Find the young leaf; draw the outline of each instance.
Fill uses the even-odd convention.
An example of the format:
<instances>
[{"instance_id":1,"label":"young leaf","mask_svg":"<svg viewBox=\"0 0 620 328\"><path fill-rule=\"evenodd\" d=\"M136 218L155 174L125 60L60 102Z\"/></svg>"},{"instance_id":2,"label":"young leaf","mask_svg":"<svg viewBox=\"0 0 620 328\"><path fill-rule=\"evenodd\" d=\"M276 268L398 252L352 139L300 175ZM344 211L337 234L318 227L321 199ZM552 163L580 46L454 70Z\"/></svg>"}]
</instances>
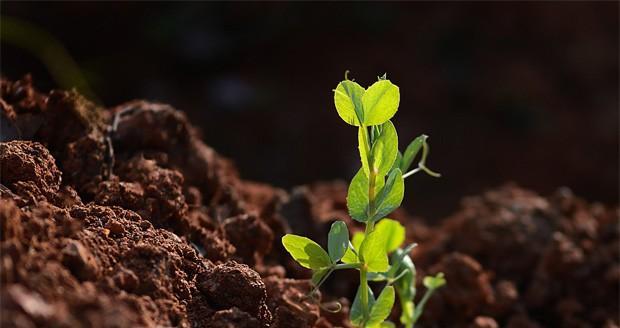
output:
<instances>
[{"instance_id":1,"label":"young leaf","mask_svg":"<svg viewBox=\"0 0 620 328\"><path fill-rule=\"evenodd\" d=\"M362 97L364 113L363 121L365 126L379 125L384 123L388 120L393 117L397 110L399 105L400 97L399 88L388 80L381 80L376 82L366 90Z\"/></svg>"},{"instance_id":2,"label":"young leaf","mask_svg":"<svg viewBox=\"0 0 620 328\"><path fill-rule=\"evenodd\" d=\"M370 128L369 126L370 138L370 143L372 144L373 141L376 140L376 139L380 133L380 129L378 128L381 126L371 126Z\"/></svg>"},{"instance_id":3,"label":"young leaf","mask_svg":"<svg viewBox=\"0 0 620 328\"><path fill-rule=\"evenodd\" d=\"M420 150L427 137L426 135L421 135L412 141L407 147L401 161L400 168L402 172L407 172L416 156Z\"/></svg>"},{"instance_id":4,"label":"young leaf","mask_svg":"<svg viewBox=\"0 0 620 328\"><path fill-rule=\"evenodd\" d=\"M329 256L321 246L308 238L291 234L287 234L282 237L282 243L291 256L303 267L316 270L330 266L332 263Z\"/></svg>"},{"instance_id":5,"label":"young leaf","mask_svg":"<svg viewBox=\"0 0 620 328\"><path fill-rule=\"evenodd\" d=\"M357 221L364 222L368 221L369 189L369 182L367 177L361 168L353 178L349 186L347 198L347 205L350 216ZM377 178L375 181L375 190L381 190L384 183L383 178Z\"/></svg>"},{"instance_id":6,"label":"young leaf","mask_svg":"<svg viewBox=\"0 0 620 328\"><path fill-rule=\"evenodd\" d=\"M335 263L341 259L345 253L348 247L349 240L349 236L348 229L346 225L343 221L335 221L331 226L328 236L328 250L331 260Z\"/></svg>"},{"instance_id":7,"label":"young leaf","mask_svg":"<svg viewBox=\"0 0 620 328\"><path fill-rule=\"evenodd\" d=\"M415 306L413 301L415 297L416 291L415 280L416 282L416 274L415 267L411 259L408 255L401 258L399 268L396 275L400 275L403 274L403 276L395 282L394 286L399 296L401 311L400 321L405 327L410 327L414 324ZM404 251L399 249L395 252L394 256L400 257Z\"/></svg>"},{"instance_id":8,"label":"young leaf","mask_svg":"<svg viewBox=\"0 0 620 328\"><path fill-rule=\"evenodd\" d=\"M413 264L408 256L412 249L417 246L416 242L408 245L403 249L398 249L394 252L390 258L390 268L387 273L388 277L393 278L398 276L401 271L401 267L406 258L411 262L412 267Z\"/></svg>"},{"instance_id":9,"label":"young leaf","mask_svg":"<svg viewBox=\"0 0 620 328\"><path fill-rule=\"evenodd\" d=\"M385 235L375 230L365 237L360 247L360 257L367 266L367 272L386 272L389 266L387 254L385 251Z\"/></svg>"},{"instance_id":10,"label":"young leaf","mask_svg":"<svg viewBox=\"0 0 620 328\"><path fill-rule=\"evenodd\" d=\"M376 212L370 220L375 221L384 217L400 206L404 196L404 181L400 169L394 169L389 175L385 185L378 194L376 200Z\"/></svg>"},{"instance_id":11,"label":"young leaf","mask_svg":"<svg viewBox=\"0 0 620 328\"><path fill-rule=\"evenodd\" d=\"M369 316L367 323L367 327L372 327L379 326L390 314L394 303L395 297L395 292L393 286L386 286L382 291L372 307Z\"/></svg>"},{"instance_id":12,"label":"young leaf","mask_svg":"<svg viewBox=\"0 0 620 328\"><path fill-rule=\"evenodd\" d=\"M395 127L389 119L387 122L382 125L381 133L373 145L371 152L371 156L373 160L373 171L379 176L385 176L388 172L396 159L398 152L398 139Z\"/></svg>"},{"instance_id":13,"label":"young leaf","mask_svg":"<svg viewBox=\"0 0 620 328\"><path fill-rule=\"evenodd\" d=\"M361 244L365 237L365 234L362 232L356 232L353 236L351 243L352 249L351 247L347 248L346 252L342 259L341 259L343 263L353 264L354 263L359 263L360 261L358 257L354 252L353 250L359 252Z\"/></svg>"},{"instance_id":14,"label":"young leaf","mask_svg":"<svg viewBox=\"0 0 620 328\"><path fill-rule=\"evenodd\" d=\"M360 326L363 320L363 313L361 297L361 288L358 288L355 298L351 307L350 314L350 320L352 324L356 326ZM368 305L371 309L375 302L374 296L371 289L368 287Z\"/></svg>"},{"instance_id":15,"label":"young leaf","mask_svg":"<svg viewBox=\"0 0 620 328\"><path fill-rule=\"evenodd\" d=\"M375 231L379 231L386 236L386 244L385 242L386 250L385 248L386 253L390 253L399 248L405 239L405 228L397 221L391 219L387 219L380 220L375 227Z\"/></svg>"},{"instance_id":16,"label":"young leaf","mask_svg":"<svg viewBox=\"0 0 620 328\"><path fill-rule=\"evenodd\" d=\"M415 308L412 321L414 324L418 320L421 315L428 300L437 288L443 286L446 282L443 273L439 272L436 276L432 277L433 276L428 276L423 279L423 283L427 289L424 295L420 301Z\"/></svg>"},{"instance_id":17,"label":"young leaf","mask_svg":"<svg viewBox=\"0 0 620 328\"><path fill-rule=\"evenodd\" d=\"M397 280L395 284L396 289L404 298L413 300L415 296L416 292L416 288L415 284L416 278L416 270L412 260L408 255L407 255L402 258L400 268L395 276L400 275L404 270L405 272L404 276Z\"/></svg>"},{"instance_id":18,"label":"young leaf","mask_svg":"<svg viewBox=\"0 0 620 328\"><path fill-rule=\"evenodd\" d=\"M424 277L423 282L423 284L426 288L431 289L436 289L446 284L446 280L443 273L439 272L436 276L428 276Z\"/></svg>"},{"instance_id":19,"label":"young leaf","mask_svg":"<svg viewBox=\"0 0 620 328\"><path fill-rule=\"evenodd\" d=\"M355 82L348 80L340 82L334 91L334 102L339 116L348 124L356 126L360 126L360 122L363 122L364 115L363 110L362 97L365 92L364 88Z\"/></svg>"}]
</instances>

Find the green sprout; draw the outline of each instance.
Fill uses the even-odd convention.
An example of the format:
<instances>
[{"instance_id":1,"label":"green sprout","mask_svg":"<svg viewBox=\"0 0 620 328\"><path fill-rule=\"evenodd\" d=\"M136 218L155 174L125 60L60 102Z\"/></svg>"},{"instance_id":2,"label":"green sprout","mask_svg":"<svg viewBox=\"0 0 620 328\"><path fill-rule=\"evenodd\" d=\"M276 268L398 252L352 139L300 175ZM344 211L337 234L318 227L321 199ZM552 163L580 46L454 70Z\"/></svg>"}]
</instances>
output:
<instances>
[{"instance_id":1,"label":"green sprout","mask_svg":"<svg viewBox=\"0 0 620 328\"><path fill-rule=\"evenodd\" d=\"M345 80L339 83L334 91L334 101L338 114L346 123L358 127L358 138L361 167L349 185L347 200L349 215L354 219L365 224L365 232L356 232L349 241L349 229L343 220L332 223L328 236L327 252L315 242L305 237L289 234L283 236L282 243L291 256L302 266L313 271L312 281L315 287L312 294L320 287L333 271L343 269L354 269L359 271L360 283L350 311L351 324L360 327L394 327L393 323L386 320L390 315L397 294L402 310L400 321L405 327L413 327L421 315L427 301L434 291L446 283L443 273L425 277L422 282L427 290L418 305L414 303L416 291L416 269L409 254L416 244L411 244L401 248L405 238L405 229L399 222L385 217L401 205L404 194L404 179L422 171L434 177L441 176L425 166L429 150L426 134L419 136L408 145L404 153L399 152L396 129L390 120L398 109L400 98L399 88L387 79L385 74L367 89L348 79L345 72ZM376 299L368 281L383 282L383 288ZM421 155L416 168L409 170L420 150Z\"/></svg>"}]
</instances>

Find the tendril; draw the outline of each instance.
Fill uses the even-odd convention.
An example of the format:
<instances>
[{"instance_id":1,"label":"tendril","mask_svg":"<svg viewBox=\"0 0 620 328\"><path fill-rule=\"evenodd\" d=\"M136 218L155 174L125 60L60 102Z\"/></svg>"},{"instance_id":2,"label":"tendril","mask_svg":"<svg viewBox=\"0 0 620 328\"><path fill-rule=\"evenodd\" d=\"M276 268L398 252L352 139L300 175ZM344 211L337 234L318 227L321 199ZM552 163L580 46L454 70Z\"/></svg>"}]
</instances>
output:
<instances>
[{"instance_id":1,"label":"tendril","mask_svg":"<svg viewBox=\"0 0 620 328\"><path fill-rule=\"evenodd\" d=\"M337 301L331 301L333 302L328 302L322 303L319 305L321 309L327 312L333 313L337 313L341 311L342 309L343 308L341 303Z\"/></svg>"}]
</instances>

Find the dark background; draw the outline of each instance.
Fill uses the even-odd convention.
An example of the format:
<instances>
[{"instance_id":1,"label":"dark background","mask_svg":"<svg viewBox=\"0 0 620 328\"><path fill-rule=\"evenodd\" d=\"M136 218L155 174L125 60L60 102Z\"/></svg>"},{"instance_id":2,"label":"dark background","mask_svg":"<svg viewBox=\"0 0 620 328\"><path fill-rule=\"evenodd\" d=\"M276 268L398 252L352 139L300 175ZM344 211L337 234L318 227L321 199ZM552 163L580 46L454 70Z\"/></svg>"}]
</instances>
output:
<instances>
[{"instance_id":1,"label":"dark background","mask_svg":"<svg viewBox=\"0 0 620 328\"><path fill-rule=\"evenodd\" d=\"M431 153L428 166L445 174L440 180L420 175L407 182L406 207L414 214L436 219L448 214L457 207L459 198L511 180L547 195L561 185L588 199L612 203L618 202L618 2L514 3L57 3L19 3L2 1L2 15L17 18L49 33L75 60L89 87L80 86L108 107L136 98L165 102L187 112L194 124L201 127L207 143L235 161L244 177L287 188L318 180L349 179L359 166L356 143L356 130L342 122L336 114L331 91L349 69L352 77L366 87L384 72L401 89L401 104L395 120L402 146L421 133L430 134ZM3 76L15 79L30 71L40 89L69 88L71 83L58 77L39 59L42 51L29 49L5 37L2 42L1 67ZM12 27L3 26L3 35Z\"/></svg>"}]
</instances>

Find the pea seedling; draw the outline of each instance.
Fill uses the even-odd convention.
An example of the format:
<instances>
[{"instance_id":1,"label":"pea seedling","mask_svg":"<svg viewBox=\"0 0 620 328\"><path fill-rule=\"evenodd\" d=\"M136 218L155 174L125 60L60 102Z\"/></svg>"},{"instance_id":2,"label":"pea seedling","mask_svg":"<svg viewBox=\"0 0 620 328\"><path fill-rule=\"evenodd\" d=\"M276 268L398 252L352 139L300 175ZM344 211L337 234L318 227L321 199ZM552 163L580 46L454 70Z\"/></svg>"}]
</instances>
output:
<instances>
[{"instance_id":1,"label":"pea seedling","mask_svg":"<svg viewBox=\"0 0 620 328\"><path fill-rule=\"evenodd\" d=\"M416 269L409 255L416 243L400 248L405 239L405 229L399 222L385 217L401 205L404 193L404 179L422 171L436 178L441 175L427 168L426 161L429 151L426 134L419 136L408 145L403 153L399 152L396 129L390 120L398 109L400 98L399 88L383 76L366 90L345 75L345 80L339 83L334 91L335 106L340 117L347 123L358 128L358 144L361 161L361 167L350 183L348 190L347 205L349 213L352 218L365 224L365 232L356 232L349 241L349 231L344 221L337 221L332 224L328 236L327 252L314 241L302 236L287 234L282 239L283 246L301 266L313 270L312 282L317 290L334 270L354 269L359 271L360 283L350 311L350 319L353 325L360 327L391 327L395 325L386 320L390 314L397 294L402 310L400 321L406 327L412 327L419 318L427 301L433 292L446 283L442 273L425 277L422 281L427 290L418 305L414 303L416 291ZM384 282L384 286L376 299L369 285L369 281ZM416 169L408 170L420 151L421 155Z\"/></svg>"}]
</instances>

